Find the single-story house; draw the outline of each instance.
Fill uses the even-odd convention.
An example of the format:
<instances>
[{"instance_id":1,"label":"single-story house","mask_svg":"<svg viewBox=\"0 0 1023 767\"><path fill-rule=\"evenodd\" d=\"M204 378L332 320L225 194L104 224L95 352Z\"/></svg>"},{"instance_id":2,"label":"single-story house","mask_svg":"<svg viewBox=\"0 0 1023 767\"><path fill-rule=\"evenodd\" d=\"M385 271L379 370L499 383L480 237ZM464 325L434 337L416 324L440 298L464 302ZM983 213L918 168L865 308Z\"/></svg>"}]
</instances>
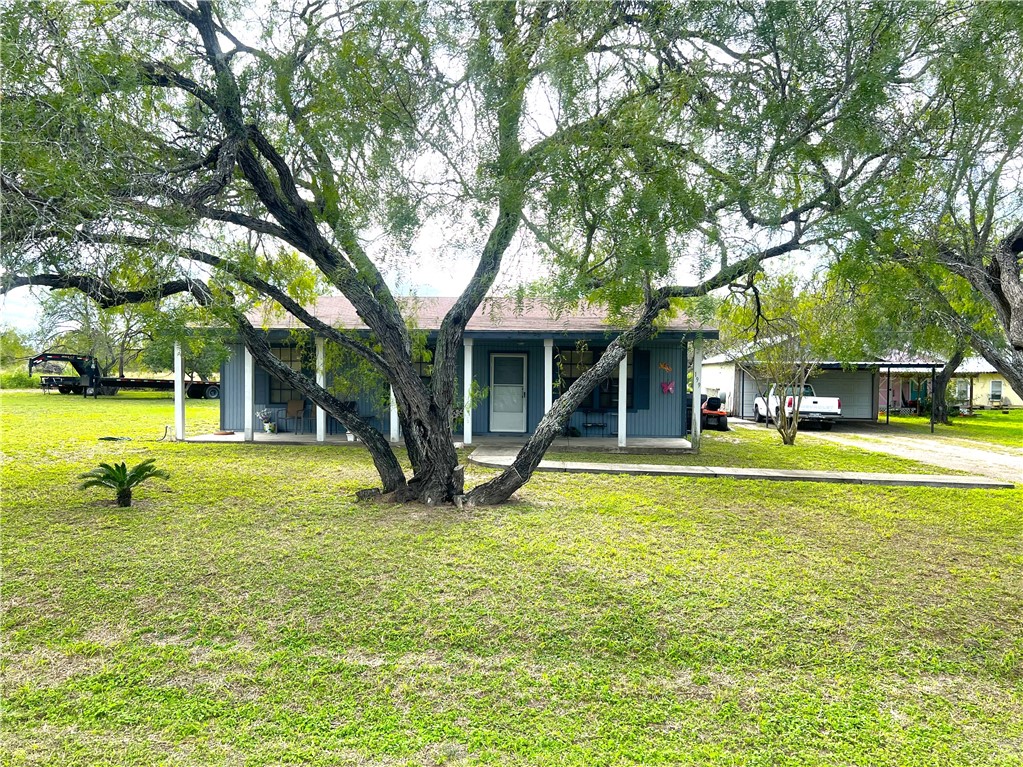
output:
<instances>
[{"instance_id":1,"label":"single-story house","mask_svg":"<svg viewBox=\"0 0 1023 767\"><path fill-rule=\"evenodd\" d=\"M555 314L539 301L494 298L486 300L469 322L464 336L464 361L457 386L467 402L455 428L467 444L476 435L529 435L560 393L585 371L619 332L608 323L605 311L596 306ZM627 437L686 437L686 401L688 344L717 337L717 331L678 315L668 320L653 339L636 347L615 374L604 380L570 418L569 434L587 437L618 437L618 445L625 445ZM240 342L221 368L221 429L252 435L252 413L270 409L280 428L324 436L344 432L343 427L256 363ZM290 316L260 320L275 354L294 368L320 377L329 385L346 370L325 370L322 342L306 330L306 341L293 331L306 329ZM350 406L393 441L400 438L396 406L385 382L381 380L350 398ZM443 297L408 298L406 311L431 350L442 320L456 299ZM349 302L342 297L320 297L311 311L333 326L358 333L367 331ZM424 379L433 374L428 353L417 363ZM484 395L470 398L468 382ZM625 380L624 398L619 382Z\"/></svg>"},{"instance_id":2,"label":"single-story house","mask_svg":"<svg viewBox=\"0 0 1023 767\"><path fill-rule=\"evenodd\" d=\"M883 362L882 375L879 383L878 394L880 412L907 415L922 412L922 404L930 397L932 371L937 372L944 367L947 361L936 356L922 355L911 355L898 351L892 351Z\"/></svg>"},{"instance_id":3,"label":"single-story house","mask_svg":"<svg viewBox=\"0 0 1023 767\"><path fill-rule=\"evenodd\" d=\"M955 400L960 406L974 409L997 408L1012 408L1023 407L1023 393L1015 391L994 368L982 357L972 357L964 360L952 376Z\"/></svg>"}]
</instances>

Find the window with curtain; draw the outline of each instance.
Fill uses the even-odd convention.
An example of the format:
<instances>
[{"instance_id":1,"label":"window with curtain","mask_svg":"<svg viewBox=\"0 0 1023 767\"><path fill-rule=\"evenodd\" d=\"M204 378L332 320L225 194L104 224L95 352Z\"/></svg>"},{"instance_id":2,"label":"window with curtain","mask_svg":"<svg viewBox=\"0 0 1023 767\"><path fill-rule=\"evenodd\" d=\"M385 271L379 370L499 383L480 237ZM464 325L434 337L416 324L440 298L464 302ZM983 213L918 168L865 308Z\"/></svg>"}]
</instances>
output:
<instances>
[{"instance_id":1,"label":"window with curtain","mask_svg":"<svg viewBox=\"0 0 1023 767\"><path fill-rule=\"evenodd\" d=\"M604 348L590 349L559 350L561 383L561 392L565 391L580 377L591 368L604 352ZM617 367L612 375L600 382L591 395L580 404L579 408L585 410L616 410L619 402L619 380ZM627 359L627 380L626 407L630 409L635 407L634 400L634 374L633 353L629 352Z\"/></svg>"}]
</instances>

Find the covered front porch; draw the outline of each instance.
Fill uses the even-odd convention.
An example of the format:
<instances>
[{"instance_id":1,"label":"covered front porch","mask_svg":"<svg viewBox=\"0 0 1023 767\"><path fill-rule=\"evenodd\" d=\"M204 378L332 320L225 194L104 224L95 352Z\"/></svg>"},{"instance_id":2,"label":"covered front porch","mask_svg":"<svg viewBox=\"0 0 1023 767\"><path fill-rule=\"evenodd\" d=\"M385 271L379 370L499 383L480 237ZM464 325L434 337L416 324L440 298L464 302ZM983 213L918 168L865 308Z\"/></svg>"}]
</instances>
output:
<instances>
[{"instance_id":1,"label":"covered front porch","mask_svg":"<svg viewBox=\"0 0 1023 767\"><path fill-rule=\"evenodd\" d=\"M676 389L675 379L686 380L686 347L693 344L693 389L699 393L702 367L702 334L666 334L623 359L606 392L598 392L576 411L554 449L611 452L690 452L700 445L700 408L687 413L684 387ZM575 352L580 335L555 336L467 333L464 342L464 362L458 384L464 393L461 426L451 438L458 444L524 444L543 416L550 410L567 375L564 357ZM249 350L239 345L229 371L222 368L222 432L191 439L212 442L257 442L273 444L349 443L348 434L320 408L307 401L266 404L267 373L263 372L261 388L257 388L257 366ZM185 440L185 384L181 348L175 346L175 433L178 440ZM386 389L382 391L384 412L376 421L378 429L393 443L401 443L397 404L392 390L388 409ZM326 386L324 339L315 339L315 379L320 386ZM262 432L255 413L273 409L282 428L275 433ZM473 401L476 388L489 392L482 401ZM606 336L593 336L591 343L606 342ZM224 410L230 397L231 411ZM301 408L291 413L293 403Z\"/></svg>"}]
</instances>

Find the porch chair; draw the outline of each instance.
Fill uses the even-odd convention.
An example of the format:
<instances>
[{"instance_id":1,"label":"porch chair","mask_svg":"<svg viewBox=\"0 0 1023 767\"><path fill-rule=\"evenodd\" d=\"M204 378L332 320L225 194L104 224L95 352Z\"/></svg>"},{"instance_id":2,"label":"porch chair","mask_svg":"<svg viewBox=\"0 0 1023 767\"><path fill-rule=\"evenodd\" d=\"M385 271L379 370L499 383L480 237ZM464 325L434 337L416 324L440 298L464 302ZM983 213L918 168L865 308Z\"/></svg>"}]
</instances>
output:
<instances>
[{"instance_id":1,"label":"porch chair","mask_svg":"<svg viewBox=\"0 0 1023 767\"><path fill-rule=\"evenodd\" d=\"M304 433L304 422L305 400L301 399L288 401L285 414L285 430L293 433L300 434ZM293 421L295 425L293 430L291 427Z\"/></svg>"}]
</instances>

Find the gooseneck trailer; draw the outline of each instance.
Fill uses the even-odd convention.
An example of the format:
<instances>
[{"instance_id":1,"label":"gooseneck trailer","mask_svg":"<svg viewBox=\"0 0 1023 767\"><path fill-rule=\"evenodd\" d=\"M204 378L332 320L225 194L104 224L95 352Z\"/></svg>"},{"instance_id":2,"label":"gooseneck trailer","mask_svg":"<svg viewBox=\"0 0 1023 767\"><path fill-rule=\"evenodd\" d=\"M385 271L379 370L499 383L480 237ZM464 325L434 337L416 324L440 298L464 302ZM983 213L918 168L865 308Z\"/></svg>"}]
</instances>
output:
<instances>
[{"instance_id":1,"label":"gooseneck trailer","mask_svg":"<svg viewBox=\"0 0 1023 767\"><path fill-rule=\"evenodd\" d=\"M30 376L34 368L48 362L64 362L69 364L78 375L41 375L41 385L44 391L57 391L61 394L85 394L91 387L88 371L91 363L95 364L95 358L89 355L50 353L35 355L28 363ZM174 381L166 379L130 378L103 376L99 378L99 394L114 395L121 389L174 391ZM187 397L195 399L218 399L220 395L220 384L216 381L186 382L185 390Z\"/></svg>"}]
</instances>

